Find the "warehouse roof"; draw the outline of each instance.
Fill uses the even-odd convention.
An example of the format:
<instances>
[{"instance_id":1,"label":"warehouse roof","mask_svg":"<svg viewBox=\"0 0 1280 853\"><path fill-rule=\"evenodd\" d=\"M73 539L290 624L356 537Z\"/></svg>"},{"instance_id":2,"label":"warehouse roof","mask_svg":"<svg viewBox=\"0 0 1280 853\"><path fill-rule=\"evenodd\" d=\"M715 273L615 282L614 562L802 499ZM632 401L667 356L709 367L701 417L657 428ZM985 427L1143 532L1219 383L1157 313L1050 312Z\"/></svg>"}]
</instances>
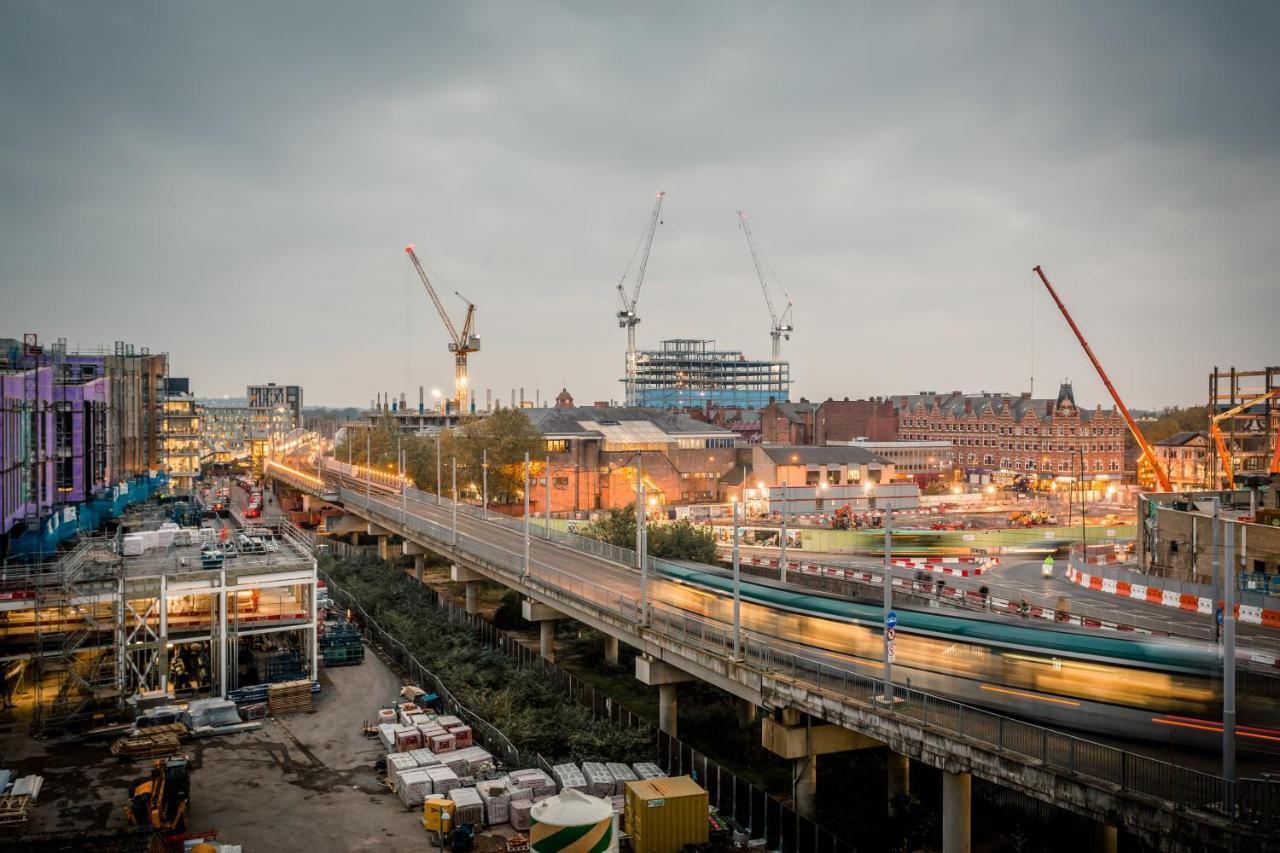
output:
<instances>
[{"instance_id":1,"label":"warehouse roof","mask_svg":"<svg viewBox=\"0 0 1280 853\"><path fill-rule=\"evenodd\" d=\"M692 437L733 438L734 432L695 419L684 413L674 413L663 409L630 407L557 407L531 409L526 412L533 424L544 437L589 437L608 438L613 441L622 440L619 436L633 433L640 441L655 441L665 437Z\"/></svg>"},{"instance_id":2,"label":"warehouse roof","mask_svg":"<svg viewBox=\"0 0 1280 853\"><path fill-rule=\"evenodd\" d=\"M892 464L892 461L861 447L847 446L800 446L762 445L760 449L776 464L831 465L841 465L854 466L868 464Z\"/></svg>"}]
</instances>

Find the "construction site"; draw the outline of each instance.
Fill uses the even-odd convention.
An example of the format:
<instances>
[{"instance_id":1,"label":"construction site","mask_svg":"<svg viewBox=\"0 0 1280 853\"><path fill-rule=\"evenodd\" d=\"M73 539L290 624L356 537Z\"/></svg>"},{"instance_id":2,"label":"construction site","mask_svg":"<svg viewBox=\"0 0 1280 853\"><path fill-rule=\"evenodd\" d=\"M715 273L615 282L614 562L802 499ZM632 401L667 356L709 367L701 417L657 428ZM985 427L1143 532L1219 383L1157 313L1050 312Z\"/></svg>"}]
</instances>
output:
<instances>
[{"instance_id":1,"label":"construction site","mask_svg":"<svg viewBox=\"0 0 1280 853\"><path fill-rule=\"evenodd\" d=\"M152 704L209 697L225 698L241 689L287 677L316 677L316 575L314 558L298 540L265 531L251 536L219 526L199 526L198 514L175 521L171 505L149 502L127 512L112 537L86 537L58 560L5 568L0 611L6 705L38 735L108 726Z\"/></svg>"},{"instance_id":2,"label":"construction site","mask_svg":"<svg viewBox=\"0 0 1280 853\"><path fill-rule=\"evenodd\" d=\"M1254 370L1220 369L1215 367L1209 378L1209 410L1210 432L1213 442L1210 449L1215 488L1229 489L1248 484L1247 479L1280 472L1280 367L1273 366Z\"/></svg>"}]
</instances>

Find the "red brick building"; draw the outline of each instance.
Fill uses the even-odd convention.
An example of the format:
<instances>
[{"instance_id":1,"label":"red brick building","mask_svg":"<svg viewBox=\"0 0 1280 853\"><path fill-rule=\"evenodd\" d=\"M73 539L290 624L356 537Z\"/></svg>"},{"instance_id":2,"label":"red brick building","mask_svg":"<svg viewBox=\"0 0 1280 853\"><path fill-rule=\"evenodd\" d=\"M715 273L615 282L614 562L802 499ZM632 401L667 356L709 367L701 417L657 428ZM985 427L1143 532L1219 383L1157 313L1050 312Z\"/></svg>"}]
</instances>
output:
<instances>
[{"instance_id":1,"label":"red brick building","mask_svg":"<svg viewBox=\"0 0 1280 853\"><path fill-rule=\"evenodd\" d=\"M1071 385L1064 383L1055 399L1031 399L1029 394L1016 395L994 394L965 395L957 391L945 396L932 392L891 397L898 414L898 437L905 440L950 440L955 448L955 463L966 471L971 480L982 480L1000 475L1047 481L1055 477L1079 476L1082 452L1085 481L1121 481L1123 471L1126 425L1117 410L1083 409L1076 405Z\"/></svg>"},{"instance_id":2,"label":"red brick building","mask_svg":"<svg viewBox=\"0 0 1280 853\"><path fill-rule=\"evenodd\" d=\"M838 401L830 398L818 406L815 417L814 443L818 445L847 442L862 438L872 441L893 441L898 438L897 413L893 403L887 399L851 400L847 398Z\"/></svg>"},{"instance_id":3,"label":"red brick building","mask_svg":"<svg viewBox=\"0 0 1280 853\"><path fill-rule=\"evenodd\" d=\"M799 403L771 401L760 413L761 433L761 441L765 444L810 445L815 443L815 423L818 406L802 398Z\"/></svg>"}]
</instances>

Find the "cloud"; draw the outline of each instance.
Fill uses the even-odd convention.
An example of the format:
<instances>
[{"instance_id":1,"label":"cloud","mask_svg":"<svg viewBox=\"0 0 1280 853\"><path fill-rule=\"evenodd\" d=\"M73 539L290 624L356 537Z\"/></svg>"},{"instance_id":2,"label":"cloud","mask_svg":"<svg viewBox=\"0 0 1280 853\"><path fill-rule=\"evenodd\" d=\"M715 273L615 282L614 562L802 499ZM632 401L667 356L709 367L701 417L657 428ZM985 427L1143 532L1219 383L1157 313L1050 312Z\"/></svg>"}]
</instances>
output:
<instances>
[{"instance_id":1,"label":"cloud","mask_svg":"<svg viewBox=\"0 0 1280 853\"><path fill-rule=\"evenodd\" d=\"M473 388L554 392L564 383L582 400L618 397L624 335L613 320L615 289L658 188L669 193L640 302L642 346L667 337L702 337L764 356L769 321L734 211L748 209L757 238L795 301L796 335L784 346L799 397L856 396L932 388L1022 391L1035 362L1038 389L1072 377L1082 402L1106 401L1101 383L1029 270L1041 262L1132 406L1199 401L1213 364L1257 366L1274 359L1272 325L1280 303L1268 252L1280 221L1276 15L1269 6L1213 8L1192 4L1027 6L654 4L628 8L511 4L54 5L13 3L0 12L0 310L8 335L31 329L85 343L125 339L167 351L201 394L235 393L253 381L302 382L311 401L363 403L377 392L450 385L452 366L441 325L401 251L409 241L446 285L446 306L461 315L454 288L476 302L483 350L473 358Z\"/></svg>"}]
</instances>

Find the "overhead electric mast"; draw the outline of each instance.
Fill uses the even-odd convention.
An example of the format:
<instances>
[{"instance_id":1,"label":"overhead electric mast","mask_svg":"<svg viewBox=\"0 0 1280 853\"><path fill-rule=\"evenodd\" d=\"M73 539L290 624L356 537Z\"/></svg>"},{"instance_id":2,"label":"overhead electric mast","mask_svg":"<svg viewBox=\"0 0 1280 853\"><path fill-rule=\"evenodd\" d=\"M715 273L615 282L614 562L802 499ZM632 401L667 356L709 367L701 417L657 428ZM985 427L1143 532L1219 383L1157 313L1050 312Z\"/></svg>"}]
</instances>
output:
<instances>
[{"instance_id":1,"label":"overhead electric mast","mask_svg":"<svg viewBox=\"0 0 1280 853\"><path fill-rule=\"evenodd\" d=\"M1172 491L1170 480L1145 437L1136 423L1086 340L1039 265L1032 270L1039 276L1082 346L1112 397L1114 402L1126 421L1132 435L1139 445L1152 468L1161 490L1166 493Z\"/></svg>"},{"instance_id":2,"label":"overhead electric mast","mask_svg":"<svg viewBox=\"0 0 1280 853\"><path fill-rule=\"evenodd\" d=\"M627 267L617 285L619 307L616 315L620 328L625 328L627 332L626 373L626 402L629 406L635 404L635 328L640 321L636 311L640 290L642 286L649 256L656 229L660 222L660 211L666 193L661 191L656 194L656 201L647 225ZM638 254L640 258L632 293L628 296L625 286L627 276L636 260Z\"/></svg>"},{"instance_id":3,"label":"overhead electric mast","mask_svg":"<svg viewBox=\"0 0 1280 853\"><path fill-rule=\"evenodd\" d=\"M740 222L748 243L752 258L766 302L771 321L770 333L772 342L771 359L774 363L780 361L780 339L784 337L788 340L794 328L792 324L792 314L793 302L779 282L778 286L786 300L786 306L780 317L776 311L764 269L767 262L757 245L749 225L746 213L740 210L738 214Z\"/></svg>"},{"instance_id":4,"label":"overhead electric mast","mask_svg":"<svg viewBox=\"0 0 1280 853\"><path fill-rule=\"evenodd\" d=\"M458 292L454 292L467 306L462 330L460 334L455 328L444 307L414 251L414 247L411 243L404 250L409 256L449 334L448 351L455 354L455 379L454 400L455 410L459 413L466 411L468 392L468 354L481 350L480 339L473 334L475 306Z\"/></svg>"}]
</instances>

